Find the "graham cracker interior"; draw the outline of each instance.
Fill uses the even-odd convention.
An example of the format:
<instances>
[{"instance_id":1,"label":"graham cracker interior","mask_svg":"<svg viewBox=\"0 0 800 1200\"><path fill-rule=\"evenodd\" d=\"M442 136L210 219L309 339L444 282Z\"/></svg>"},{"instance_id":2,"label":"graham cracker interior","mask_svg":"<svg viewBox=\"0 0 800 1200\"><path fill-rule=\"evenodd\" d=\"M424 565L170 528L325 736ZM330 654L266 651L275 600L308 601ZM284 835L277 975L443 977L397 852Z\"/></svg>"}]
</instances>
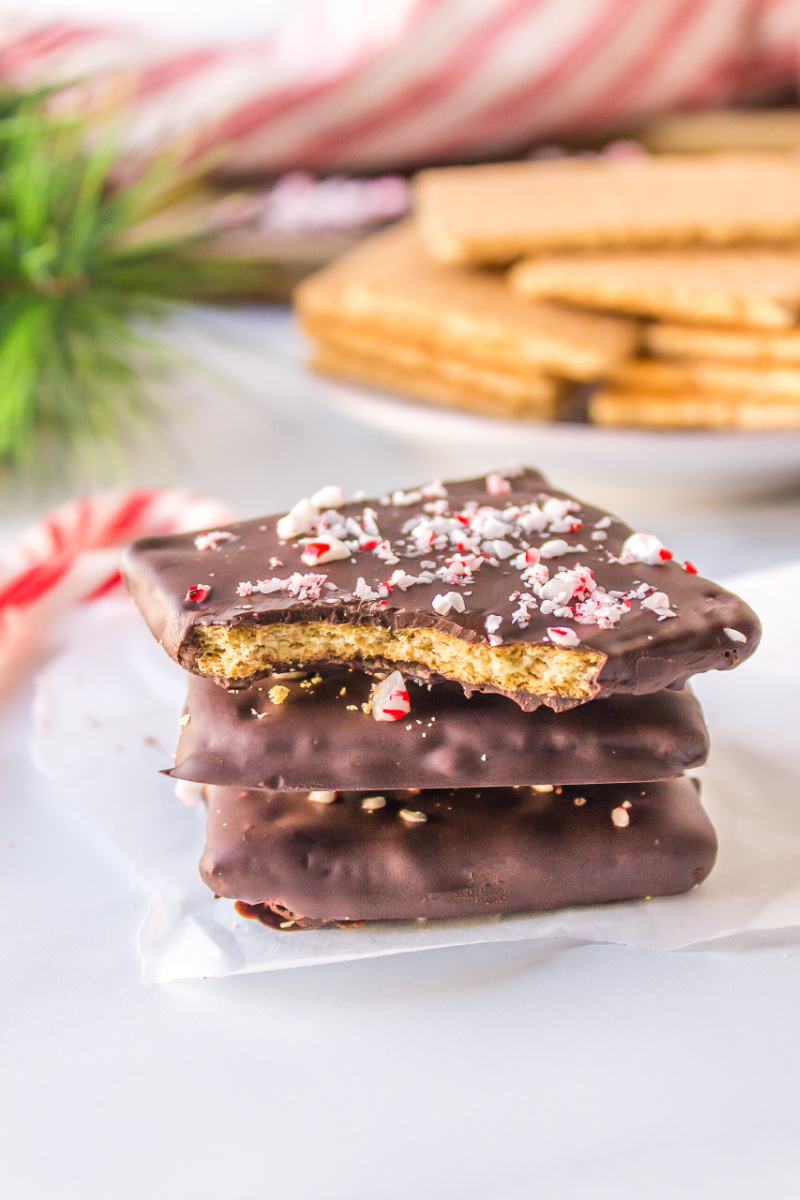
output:
<instances>
[{"instance_id":1,"label":"graham cracker interior","mask_svg":"<svg viewBox=\"0 0 800 1200\"><path fill-rule=\"evenodd\" d=\"M200 673L233 682L269 673L273 667L299 666L327 661L370 663L376 660L395 665L399 670L416 663L446 678L475 686L492 685L501 690L586 701L596 693L596 681L607 656L584 647L571 648L539 643L510 643L495 647L467 641L429 627L394 630L380 626L312 622L308 623L231 627L216 625L194 627L194 644L199 652L196 665Z\"/></svg>"}]
</instances>

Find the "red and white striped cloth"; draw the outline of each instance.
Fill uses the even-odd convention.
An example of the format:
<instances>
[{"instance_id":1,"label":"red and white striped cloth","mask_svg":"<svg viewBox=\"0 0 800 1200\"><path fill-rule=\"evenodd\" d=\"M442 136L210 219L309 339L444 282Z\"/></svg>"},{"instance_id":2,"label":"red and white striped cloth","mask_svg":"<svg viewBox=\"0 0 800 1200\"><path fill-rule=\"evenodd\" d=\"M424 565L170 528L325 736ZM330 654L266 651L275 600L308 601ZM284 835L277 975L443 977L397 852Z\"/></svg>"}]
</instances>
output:
<instances>
[{"instance_id":1,"label":"red and white striped cloth","mask_svg":"<svg viewBox=\"0 0 800 1200\"><path fill-rule=\"evenodd\" d=\"M118 564L121 547L140 536L216 528L234 518L231 510L216 499L179 489L152 489L100 493L63 504L26 532L0 561L0 697L9 691L26 670L57 645L66 624L75 607L106 597L122 586Z\"/></svg>"},{"instance_id":2,"label":"red and white striped cloth","mask_svg":"<svg viewBox=\"0 0 800 1200\"><path fill-rule=\"evenodd\" d=\"M291 8L270 34L238 46L187 45L177 50L124 30L85 24L12 19L0 13L0 77L20 85L85 77L119 82L137 100L129 134L131 147L145 152L166 141L217 152L226 170L279 173L292 168L365 171L496 154L579 130L603 130L658 111L727 102L797 79L800 42L799 0L379 0L310 0Z\"/></svg>"}]
</instances>

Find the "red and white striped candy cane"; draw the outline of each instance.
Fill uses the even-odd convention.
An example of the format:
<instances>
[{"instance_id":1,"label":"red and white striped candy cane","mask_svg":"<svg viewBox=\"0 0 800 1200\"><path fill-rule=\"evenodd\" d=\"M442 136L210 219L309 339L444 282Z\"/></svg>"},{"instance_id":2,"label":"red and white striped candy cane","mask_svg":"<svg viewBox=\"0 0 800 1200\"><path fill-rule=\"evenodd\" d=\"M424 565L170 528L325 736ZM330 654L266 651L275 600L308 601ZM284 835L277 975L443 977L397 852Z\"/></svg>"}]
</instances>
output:
<instances>
[{"instance_id":1,"label":"red and white striped candy cane","mask_svg":"<svg viewBox=\"0 0 800 1200\"><path fill-rule=\"evenodd\" d=\"M56 642L64 620L75 606L104 597L120 586L119 557L121 548L136 537L216 527L234 518L231 509L216 499L180 489L143 489L104 492L82 497L58 507L24 533L0 562L0 692L9 689L22 670Z\"/></svg>"},{"instance_id":2,"label":"red and white striped candy cane","mask_svg":"<svg viewBox=\"0 0 800 1200\"><path fill-rule=\"evenodd\" d=\"M284 6L262 35L179 45L120 26L42 18L0 1L0 79L21 86L82 80L102 98L104 79L135 100L125 135L130 151L147 154L163 142L212 151L220 168L239 174L278 173L291 169L374 171L446 160L492 156L578 131L616 130L662 111L720 104L770 93L798 78L798 0L497 0L311 0Z\"/></svg>"}]
</instances>

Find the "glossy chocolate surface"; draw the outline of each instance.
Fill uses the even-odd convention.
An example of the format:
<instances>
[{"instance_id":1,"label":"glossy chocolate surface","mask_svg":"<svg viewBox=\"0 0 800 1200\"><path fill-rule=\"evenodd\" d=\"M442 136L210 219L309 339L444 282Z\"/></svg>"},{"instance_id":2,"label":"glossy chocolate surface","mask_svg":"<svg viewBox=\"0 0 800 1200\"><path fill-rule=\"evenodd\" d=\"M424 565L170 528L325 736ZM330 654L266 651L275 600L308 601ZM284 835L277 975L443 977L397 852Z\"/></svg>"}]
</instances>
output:
<instances>
[{"instance_id":1,"label":"glossy chocolate surface","mask_svg":"<svg viewBox=\"0 0 800 1200\"><path fill-rule=\"evenodd\" d=\"M454 525L463 520L466 537L475 511L495 508L499 521L503 512L573 498L550 487L537 471L527 470L504 481L502 495L488 490L496 476L447 484L445 498L434 499L436 484L412 502L383 499L340 505L332 518L361 529L364 546L345 558L310 567L300 557L306 549L302 537L283 542L276 533L277 516L230 524L222 532L231 536L211 547L198 549L193 534L143 538L128 548L123 557L123 576L152 631L168 653L190 671L199 672L195 627L206 625L236 626L314 622L432 628L468 642L488 643L487 616L499 618L493 633L506 646L517 642L548 644L550 627L566 628L583 646L606 656L592 693L598 697L621 692L643 694L682 684L695 672L733 667L754 651L760 633L757 618L742 600L671 560L654 565L617 561L632 529L597 508L581 503L537 532L503 534L493 541L513 548L515 555L503 558L480 549L480 563L468 580L445 577L458 551L457 532L451 532L447 546L420 549L411 530L438 519L431 506L445 506L438 516ZM519 619L519 594L532 594L516 555L528 544L534 552L556 541L569 548L553 558L541 558L551 577L578 564L590 570L601 593L629 596L644 585L649 589L616 621L591 622L575 601L552 612L539 600ZM432 581L380 590L398 569L418 578L428 562L436 575ZM294 578L317 579L292 596L287 590L258 591L259 582ZM579 701L555 697L543 698L514 692L515 700L531 709L544 702L556 708L570 707ZM455 592L464 599L465 611L440 614L433 606L436 597ZM666 597L672 616L662 617L641 603L655 592ZM423 666L408 665L403 673L425 681L435 677ZM373 511L380 540L367 537L365 508ZM388 666L381 659L362 663L367 669ZM483 691L503 690L487 684Z\"/></svg>"},{"instance_id":2,"label":"glossy chocolate surface","mask_svg":"<svg viewBox=\"0 0 800 1200\"><path fill-rule=\"evenodd\" d=\"M715 832L699 801L696 782L687 778L659 783L561 788L544 793L527 788L442 790L382 793L387 804L370 812L361 807L365 793L345 792L334 804L315 803L302 793L207 787L208 829L200 874L214 893L244 902L243 912L275 925L275 911L290 928L353 921L419 918L461 918L602 903L681 893L702 881L713 867L717 846ZM411 822L399 813L423 813L427 820Z\"/></svg>"},{"instance_id":3,"label":"glossy chocolate surface","mask_svg":"<svg viewBox=\"0 0 800 1200\"><path fill-rule=\"evenodd\" d=\"M410 713L397 721L377 721L360 707L370 699L372 679L364 673L336 667L303 679L268 679L244 691L228 692L206 679L191 677L184 724L176 753L175 778L232 786L301 789L376 789L495 786L540 783L603 783L671 778L706 761L709 739L700 707L690 690L670 690L639 697L620 695L556 713L545 707L527 713L507 697L476 693L469 699L458 684L419 685L409 681ZM277 683L289 691L282 703L271 703L269 693Z\"/></svg>"}]
</instances>

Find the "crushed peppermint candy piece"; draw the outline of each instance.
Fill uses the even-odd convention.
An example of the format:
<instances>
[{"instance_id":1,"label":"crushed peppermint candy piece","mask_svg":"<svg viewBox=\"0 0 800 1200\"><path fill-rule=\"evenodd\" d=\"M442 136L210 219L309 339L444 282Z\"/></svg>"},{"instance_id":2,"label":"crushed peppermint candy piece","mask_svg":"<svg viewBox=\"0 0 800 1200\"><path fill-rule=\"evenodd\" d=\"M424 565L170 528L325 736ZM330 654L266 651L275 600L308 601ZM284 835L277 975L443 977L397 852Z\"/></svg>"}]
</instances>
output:
<instances>
[{"instance_id":1,"label":"crushed peppermint candy piece","mask_svg":"<svg viewBox=\"0 0 800 1200\"><path fill-rule=\"evenodd\" d=\"M202 603L207 599L211 592L211 586L203 584L189 585L184 601L191 603Z\"/></svg>"},{"instance_id":2,"label":"crushed peppermint candy piece","mask_svg":"<svg viewBox=\"0 0 800 1200\"><path fill-rule=\"evenodd\" d=\"M672 617L676 617L677 614L671 610L669 598L666 593L660 592L654 592L641 600L640 608L650 610L655 613L659 620Z\"/></svg>"},{"instance_id":3,"label":"crushed peppermint candy piece","mask_svg":"<svg viewBox=\"0 0 800 1200\"><path fill-rule=\"evenodd\" d=\"M279 538L285 541L314 531L319 517L319 511L310 499L305 498L297 502L289 512L278 520L276 530Z\"/></svg>"},{"instance_id":4,"label":"crushed peppermint candy piece","mask_svg":"<svg viewBox=\"0 0 800 1200\"><path fill-rule=\"evenodd\" d=\"M442 616L447 616L452 609L458 612L464 612L466 606L462 595L454 592L449 592L445 594L437 594L432 601L432 606L437 613Z\"/></svg>"},{"instance_id":5,"label":"crushed peppermint candy piece","mask_svg":"<svg viewBox=\"0 0 800 1200\"><path fill-rule=\"evenodd\" d=\"M673 558L672 552L666 549L661 542L655 535L637 532L629 536L623 544L619 562L625 564L638 562L653 566L662 565Z\"/></svg>"},{"instance_id":6,"label":"crushed peppermint candy piece","mask_svg":"<svg viewBox=\"0 0 800 1200\"><path fill-rule=\"evenodd\" d=\"M406 822L410 824L421 823L427 822L428 818L424 812L404 808L399 811L399 816Z\"/></svg>"},{"instance_id":7,"label":"crushed peppermint candy piece","mask_svg":"<svg viewBox=\"0 0 800 1200\"><path fill-rule=\"evenodd\" d=\"M624 828L630 825L630 817L627 807L619 806L612 810L611 814L611 818L614 825L619 828Z\"/></svg>"},{"instance_id":8,"label":"crushed peppermint candy piece","mask_svg":"<svg viewBox=\"0 0 800 1200\"><path fill-rule=\"evenodd\" d=\"M361 808L366 811L370 812L378 810L386 806L386 798L381 795L376 795L363 798L361 802Z\"/></svg>"},{"instance_id":9,"label":"crushed peppermint candy piece","mask_svg":"<svg viewBox=\"0 0 800 1200\"><path fill-rule=\"evenodd\" d=\"M423 493L419 490L406 492L398 489L392 493L391 502L394 506L402 507L411 505L417 503L423 499Z\"/></svg>"},{"instance_id":10,"label":"crushed peppermint candy piece","mask_svg":"<svg viewBox=\"0 0 800 1200\"><path fill-rule=\"evenodd\" d=\"M312 566L343 559L351 558L351 550L338 538L328 535L313 541L305 543L301 556L302 561L307 565Z\"/></svg>"},{"instance_id":11,"label":"crushed peppermint candy piece","mask_svg":"<svg viewBox=\"0 0 800 1200\"><path fill-rule=\"evenodd\" d=\"M486 478L486 489L489 494L497 496L504 495L510 493L512 489L508 479L499 473L490 473Z\"/></svg>"},{"instance_id":12,"label":"crushed peppermint candy piece","mask_svg":"<svg viewBox=\"0 0 800 1200\"><path fill-rule=\"evenodd\" d=\"M502 622L502 616L495 614L491 614L486 617L484 624L487 634L487 640L491 646L498 646L503 643L503 639L497 632Z\"/></svg>"},{"instance_id":13,"label":"crushed peppermint candy piece","mask_svg":"<svg viewBox=\"0 0 800 1200\"><path fill-rule=\"evenodd\" d=\"M315 803L326 805L330 804L336 801L338 795L337 791L331 790L315 790L308 793L308 799Z\"/></svg>"},{"instance_id":14,"label":"crushed peppermint candy piece","mask_svg":"<svg viewBox=\"0 0 800 1200\"><path fill-rule=\"evenodd\" d=\"M562 646L575 647L580 644L580 640L576 632L572 629L560 627L551 627L547 629L547 635L554 644Z\"/></svg>"},{"instance_id":15,"label":"crushed peppermint candy piece","mask_svg":"<svg viewBox=\"0 0 800 1200\"><path fill-rule=\"evenodd\" d=\"M539 553L542 558L551 559L556 558L575 551L578 547L570 546L567 542L562 539L553 539L545 542L539 547Z\"/></svg>"},{"instance_id":16,"label":"crushed peppermint candy piece","mask_svg":"<svg viewBox=\"0 0 800 1200\"><path fill-rule=\"evenodd\" d=\"M724 627L723 631L730 640L739 643L745 643L747 639L746 635L737 630L728 627Z\"/></svg>"},{"instance_id":17,"label":"crushed peppermint candy piece","mask_svg":"<svg viewBox=\"0 0 800 1200\"><path fill-rule=\"evenodd\" d=\"M344 489L337 485L328 485L323 487L313 494L310 499L311 504L320 510L339 508L345 501L345 496Z\"/></svg>"},{"instance_id":18,"label":"crushed peppermint candy piece","mask_svg":"<svg viewBox=\"0 0 800 1200\"><path fill-rule=\"evenodd\" d=\"M385 679L375 685L372 691L372 703L371 714L374 720L383 722L388 721L396 721L407 715L410 710L410 703L407 688L402 675L398 671L394 671Z\"/></svg>"},{"instance_id":19,"label":"crushed peppermint candy piece","mask_svg":"<svg viewBox=\"0 0 800 1200\"><path fill-rule=\"evenodd\" d=\"M215 530L199 535L194 538L194 545L199 551L214 550L218 549L220 543L235 539L235 535L227 531Z\"/></svg>"},{"instance_id":20,"label":"crushed peppermint candy piece","mask_svg":"<svg viewBox=\"0 0 800 1200\"><path fill-rule=\"evenodd\" d=\"M422 496L427 499L446 499L448 495L447 488L443 485L442 481L437 479L419 489Z\"/></svg>"},{"instance_id":21,"label":"crushed peppermint candy piece","mask_svg":"<svg viewBox=\"0 0 800 1200\"><path fill-rule=\"evenodd\" d=\"M689 560L685 560L682 565L684 570L688 573L693 574L698 574L697 568Z\"/></svg>"}]
</instances>

